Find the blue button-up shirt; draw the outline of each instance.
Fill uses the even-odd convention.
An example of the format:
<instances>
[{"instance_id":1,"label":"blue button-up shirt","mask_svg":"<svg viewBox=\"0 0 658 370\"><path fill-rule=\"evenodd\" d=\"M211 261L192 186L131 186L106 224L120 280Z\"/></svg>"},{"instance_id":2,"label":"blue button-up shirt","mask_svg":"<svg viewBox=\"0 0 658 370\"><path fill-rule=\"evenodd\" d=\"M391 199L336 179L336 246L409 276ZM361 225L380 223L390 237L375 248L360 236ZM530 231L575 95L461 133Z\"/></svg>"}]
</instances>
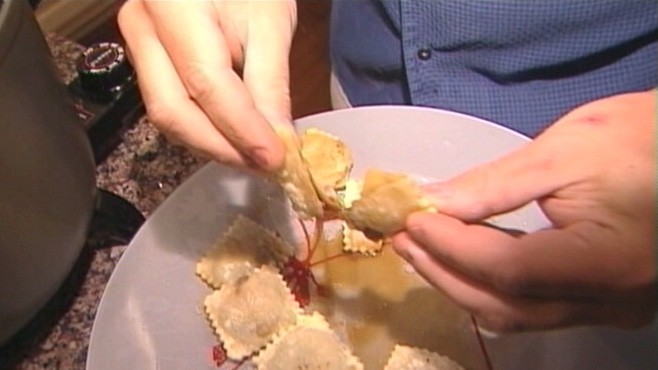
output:
<instances>
[{"instance_id":1,"label":"blue button-up shirt","mask_svg":"<svg viewBox=\"0 0 658 370\"><path fill-rule=\"evenodd\" d=\"M529 136L534 136L569 110L588 101L625 92L647 90L658 86L658 0L544 0L540 1L496 0L334 0L332 7L331 49L332 67L352 105L409 104L436 107L474 115L503 125Z\"/></svg>"}]
</instances>

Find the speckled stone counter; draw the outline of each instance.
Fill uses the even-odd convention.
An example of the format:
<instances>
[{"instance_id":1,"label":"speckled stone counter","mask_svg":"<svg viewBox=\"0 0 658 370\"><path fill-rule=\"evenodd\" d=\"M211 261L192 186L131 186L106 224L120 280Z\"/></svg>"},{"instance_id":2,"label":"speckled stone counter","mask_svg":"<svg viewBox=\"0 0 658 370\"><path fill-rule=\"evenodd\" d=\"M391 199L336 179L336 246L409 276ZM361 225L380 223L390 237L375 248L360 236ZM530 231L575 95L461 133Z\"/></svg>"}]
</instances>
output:
<instances>
[{"instance_id":1,"label":"speckled stone counter","mask_svg":"<svg viewBox=\"0 0 658 370\"><path fill-rule=\"evenodd\" d=\"M90 238L74 270L49 304L33 321L25 332L5 346L0 354L0 369L84 369L89 338L95 314L105 286L112 272L126 247L125 245L113 245L112 240L97 235ZM193 155L186 149L169 144L150 124L146 118L142 118L124 134L122 142L105 161L97 167L97 183L98 187L120 196L132 203L147 218L178 185L205 164L205 160ZM49 34L48 39L58 68L64 81L68 84L75 76L74 60L82 53L82 46Z\"/></svg>"}]
</instances>

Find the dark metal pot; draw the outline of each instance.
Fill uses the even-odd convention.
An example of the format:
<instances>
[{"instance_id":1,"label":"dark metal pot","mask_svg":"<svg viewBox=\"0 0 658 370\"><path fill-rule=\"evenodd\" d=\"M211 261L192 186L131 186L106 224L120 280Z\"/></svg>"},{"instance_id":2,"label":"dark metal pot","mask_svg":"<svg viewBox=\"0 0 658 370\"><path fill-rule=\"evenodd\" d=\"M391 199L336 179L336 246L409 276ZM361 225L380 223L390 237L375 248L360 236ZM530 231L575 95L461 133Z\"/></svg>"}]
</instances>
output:
<instances>
[{"instance_id":1,"label":"dark metal pot","mask_svg":"<svg viewBox=\"0 0 658 370\"><path fill-rule=\"evenodd\" d=\"M57 78L50 52L27 0L0 0L0 346L30 320L55 292L71 269L82 250L93 214L96 189L94 161L90 145L83 126L75 114L64 84Z\"/></svg>"}]
</instances>

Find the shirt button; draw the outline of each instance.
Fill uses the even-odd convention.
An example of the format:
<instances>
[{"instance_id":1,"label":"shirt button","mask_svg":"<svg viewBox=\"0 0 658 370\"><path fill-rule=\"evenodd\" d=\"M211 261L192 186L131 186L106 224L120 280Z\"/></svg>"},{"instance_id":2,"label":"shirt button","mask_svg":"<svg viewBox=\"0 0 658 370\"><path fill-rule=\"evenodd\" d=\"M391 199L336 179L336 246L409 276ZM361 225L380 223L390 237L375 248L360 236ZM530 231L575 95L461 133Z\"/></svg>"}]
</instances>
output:
<instances>
[{"instance_id":1,"label":"shirt button","mask_svg":"<svg viewBox=\"0 0 658 370\"><path fill-rule=\"evenodd\" d=\"M417 57L421 60L425 61L431 58L431 53L432 55L431 49L427 48L422 48L417 51Z\"/></svg>"}]
</instances>

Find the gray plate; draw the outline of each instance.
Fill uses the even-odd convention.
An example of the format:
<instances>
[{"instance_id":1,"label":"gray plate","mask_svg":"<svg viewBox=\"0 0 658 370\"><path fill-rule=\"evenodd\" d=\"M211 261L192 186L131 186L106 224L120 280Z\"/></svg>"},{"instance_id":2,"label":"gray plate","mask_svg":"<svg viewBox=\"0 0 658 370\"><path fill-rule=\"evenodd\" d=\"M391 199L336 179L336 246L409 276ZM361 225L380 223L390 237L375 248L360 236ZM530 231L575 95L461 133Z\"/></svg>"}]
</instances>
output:
<instances>
[{"instance_id":1,"label":"gray plate","mask_svg":"<svg viewBox=\"0 0 658 370\"><path fill-rule=\"evenodd\" d=\"M217 369L210 360L210 349L216 342L202 313L201 303L208 290L194 275L194 264L238 213L246 214L289 238L294 238L281 194L278 189L258 179L216 164L209 164L180 186L147 221L129 246L108 283L101 302L92 331L87 363L87 370L120 369ZM426 179L445 179L473 166L499 157L523 145L528 139L507 129L472 117L439 110L408 107L370 107L324 113L297 121L299 129L317 127L340 137L352 149L355 166L353 175L357 176L370 167L409 173ZM655 342L652 333L655 328L629 332L603 329L575 329L536 334L511 335L487 338L486 343L496 369L650 369L656 362ZM495 219L502 226L531 231L548 226L548 222L536 206L532 205Z\"/></svg>"}]
</instances>

